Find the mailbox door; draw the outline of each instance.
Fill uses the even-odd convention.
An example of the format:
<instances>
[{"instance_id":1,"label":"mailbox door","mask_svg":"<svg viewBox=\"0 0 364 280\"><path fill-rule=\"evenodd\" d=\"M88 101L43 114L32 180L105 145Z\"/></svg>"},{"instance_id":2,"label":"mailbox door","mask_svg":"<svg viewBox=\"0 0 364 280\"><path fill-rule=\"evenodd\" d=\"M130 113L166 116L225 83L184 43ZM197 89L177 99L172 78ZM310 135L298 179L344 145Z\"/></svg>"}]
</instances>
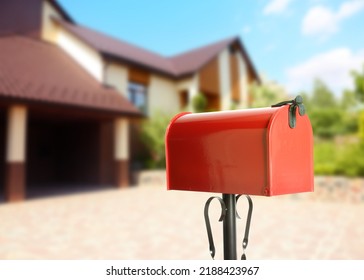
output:
<instances>
[{"instance_id":1,"label":"mailbox door","mask_svg":"<svg viewBox=\"0 0 364 280\"><path fill-rule=\"evenodd\" d=\"M268 196L276 195L288 194L313 191L313 141L312 128L309 119L307 115L301 116L296 111L296 128L290 128L288 124L288 105L281 109L271 120L268 129L269 133L267 134L269 146L268 147L269 151L268 155L269 159L269 183L265 191Z\"/></svg>"}]
</instances>

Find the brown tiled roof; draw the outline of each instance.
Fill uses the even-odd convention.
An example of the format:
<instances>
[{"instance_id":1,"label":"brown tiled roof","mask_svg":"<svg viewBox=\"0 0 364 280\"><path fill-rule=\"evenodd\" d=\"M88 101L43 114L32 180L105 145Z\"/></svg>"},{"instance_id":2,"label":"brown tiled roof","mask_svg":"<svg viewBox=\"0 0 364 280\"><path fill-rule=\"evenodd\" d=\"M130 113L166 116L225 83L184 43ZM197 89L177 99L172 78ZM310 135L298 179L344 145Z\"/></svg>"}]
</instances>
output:
<instances>
[{"instance_id":1,"label":"brown tiled roof","mask_svg":"<svg viewBox=\"0 0 364 280\"><path fill-rule=\"evenodd\" d=\"M115 90L107 88L98 82L92 77L80 66L58 47L38 40L20 36L8 36L6 37L0 37L0 97L8 97L28 101L47 102L93 109L111 112L119 114L129 114L140 115L139 111L119 93Z\"/></svg>"},{"instance_id":2,"label":"brown tiled roof","mask_svg":"<svg viewBox=\"0 0 364 280\"><path fill-rule=\"evenodd\" d=\"M67 30L103 54L110 55L128 62L135 63L144 67L171 75L175 76L177 74L171 62L163 56L157 54L120 40L111 37L104 34L79 25L71 24L67 22L54 19L59 23Z\"/></svg>"},{"instance_id":3,"label":"brown tiled roof","mask_svg":"<svg viewBox=\"0 0 364 280\"><path fill-rule=\"evenodd\" d=\"M0 0L0 35L4 35L19 34L30 36L37 38L41 38L42 28L42 20L43 6L44 2L48 2L61 16L64 20L74 24L73 20L70 16L62 7L57 0Z\"/></svg>"},{"instance_id":4,"label":"brown tiled roof","mask_svg":"<svg viewBox=\"0 0 364 280\"><path fill-rule=\"evenodd\" d=\"M235 41L238 38L229 38L216 43L212 44L190 51L171 57L169 59L175 67L176 71L179 75L186 75L191 74L197 71L211 60L221 51L226 47Z\"/></svg>"},{"instance_id":5,"label":"brown tiled roof","mask_svg":"<svg viewBox=\"0 0 364 280\"><path fill-rule=\"evenodd\" d=\"M248 65L256 79L259 80L258 75L239 38L235 37L227 39L171 57L165 57L136 46L111 37L102 33L90 29L86 27L55 19L61 26L103 54L118 59L155 71L177 78L195 73L216 56L221 51L226 47L234 43L238 44L243 55L248 63Z\"/></svg>"}]
</instances>

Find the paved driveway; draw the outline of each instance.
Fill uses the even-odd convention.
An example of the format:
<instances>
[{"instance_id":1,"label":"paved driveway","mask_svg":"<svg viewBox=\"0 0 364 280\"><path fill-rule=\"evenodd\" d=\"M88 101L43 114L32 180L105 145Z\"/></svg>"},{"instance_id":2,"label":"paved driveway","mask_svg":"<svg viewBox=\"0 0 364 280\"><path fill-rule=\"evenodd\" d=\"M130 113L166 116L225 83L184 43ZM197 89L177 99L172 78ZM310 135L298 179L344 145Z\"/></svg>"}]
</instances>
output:
<instances>
[{"instance_id":1,"label":"paved driveway","mask_svg":"<svg viewBox=\"0 0 364 280\"><path fill-rule=\"evenodd\" d=\"M21 203L9 204L0 204L0 259L210 259L203 215L204 203L210 195L205 193L166 191L164 188L149 186L119 190L107 190L30 200ZM352 204L336 202L321 202L283 197L253 197L254 209L249 246L247 252L248 259L364 259L364 203ZM213 226L218 259L222 259L222 224L217 222L219 209L218 203L214 201L211 205L211 218ZM238 221L239 241L243 231L243 221ZM245 205L242 200L238 205L240 212L244 212Z\"/></svg>"}]
</instances>

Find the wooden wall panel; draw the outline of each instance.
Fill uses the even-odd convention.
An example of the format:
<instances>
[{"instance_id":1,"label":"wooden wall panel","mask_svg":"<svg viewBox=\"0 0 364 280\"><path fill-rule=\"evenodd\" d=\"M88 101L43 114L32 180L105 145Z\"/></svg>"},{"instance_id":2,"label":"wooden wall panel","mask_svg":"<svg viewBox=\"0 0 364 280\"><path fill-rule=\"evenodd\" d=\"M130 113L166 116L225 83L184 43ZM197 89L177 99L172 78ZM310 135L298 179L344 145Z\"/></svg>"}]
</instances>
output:
<instances>
[{"instance_id":1,"label":"wooden wall panel","mask_svg":"<svg viewBox=\"0 0 364 280\"><path fill-rule=\"evenodd\" d=\"M207 99L207 111L217 111L221 110L221 104L220 97L221 96L213 95L207 94L209 95L205 95Z\"/></svg>"},{"instance_id":2,"label":"wooden wall panel","mask_svg":"<svg viewBox=\"0 0 364 280\"><path fill-rule=\"evenodd\" d=\"M137 68L133 67L129 67L129 71L128 76L129 74L129 81L145 85L149 85L150 79L150 73L147 71Z\"/></svg>"},{"instance_id":3,"label":"wooden wall panel","mask_svg":"<svg viewBox=\"0 0 364 280\"><path fill-rule=\"evenodd\" d=\"M231 97L233 101L240 102L240 90L239 75L239 71L238 60L235 54L235 51L234 53L230 53L230 70L231 90Z\"/></svg>"},{"instance_id":4,"label":"wooden wall panel","mask_svg":"<svg viewBox=\"0 0 364 280\"><path fill-rule=\"evenodd\" d=\"M218 59L217 57L214 59L201 69L199 73L199 85L202 92L219 95L220 88L219 77L219 68Z\"/></svg>"}]
</instances>

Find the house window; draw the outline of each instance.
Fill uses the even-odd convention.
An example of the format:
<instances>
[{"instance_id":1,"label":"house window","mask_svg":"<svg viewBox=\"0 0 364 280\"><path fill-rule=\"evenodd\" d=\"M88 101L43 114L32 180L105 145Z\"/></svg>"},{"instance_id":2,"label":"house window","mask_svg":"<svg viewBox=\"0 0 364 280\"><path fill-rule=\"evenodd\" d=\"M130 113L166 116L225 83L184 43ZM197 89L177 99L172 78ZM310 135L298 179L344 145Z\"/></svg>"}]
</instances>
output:
<instances>
[{"instance_id":1,"label":"house window","mask_svg":"<svg viewBox=\"0 0 364 280\"><path fill-rule=\"evenodd\" d=\"M143 113L146 115L148 114L147 97L147 87L144 85L137 83L130 82L128 85L128 97L131 102Z\"/></svg>"}]
</instances>

